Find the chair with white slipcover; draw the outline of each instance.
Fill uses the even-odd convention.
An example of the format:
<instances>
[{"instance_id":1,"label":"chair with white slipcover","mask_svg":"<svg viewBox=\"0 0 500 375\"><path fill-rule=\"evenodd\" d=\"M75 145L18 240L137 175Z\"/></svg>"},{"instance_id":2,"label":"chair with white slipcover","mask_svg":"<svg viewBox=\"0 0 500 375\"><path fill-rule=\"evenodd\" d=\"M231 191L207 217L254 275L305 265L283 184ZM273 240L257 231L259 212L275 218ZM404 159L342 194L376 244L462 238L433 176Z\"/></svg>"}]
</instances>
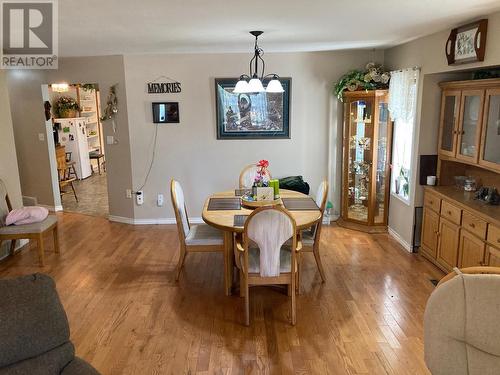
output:
<instances>
[{"instance_id":1,"label":"chair with white slipcover","mask_svg":"<svg viewBox=\"0 0 500 375\"><path fill-rule=\"evenodd\" d=\"M236 264L240 271L240 287L245 297L245 324L249 326L249 285L287 285L291 300L291 311L290 315L292 325L296 324L296 300L295 283L298 270L299 256L301 245L297 238L295 221L288 211L278 206L272 207L262 207L253 211L246 220L242 237L236 239L235 254ZM290 245L285 244L290 240Z\"/></svg>"},{"instance_id":2,"label":"chair with white slipcover","mask_svg":"<svg viewBox=\"0 0 500 375\"><path fill-rule=\"evenodd\" d=\"M257 171L261 168L254 164L250 164L245 167L241 172L239 178L239 185L240 189L248 189L252 187L254 183L257 172ZM269 181L272 178L270 173L266 168L266 175Z\"/></svg>"},{"instance_id":3,"label":"chair with white slipcover","mask_svg":"<svg viewBox=\"0 0 500 375\"><path fill-rule=\"evenodd\" d=\"M173 179L171 181L171 197L176 219L179 236L180 246L180 252L176 275L176 280L178 280L187 252L214 252L223 251L223 236L222 232L212 227L205 224L190 225L186 208L183 190L179 182Z\"/></svg>"}]
</instances>

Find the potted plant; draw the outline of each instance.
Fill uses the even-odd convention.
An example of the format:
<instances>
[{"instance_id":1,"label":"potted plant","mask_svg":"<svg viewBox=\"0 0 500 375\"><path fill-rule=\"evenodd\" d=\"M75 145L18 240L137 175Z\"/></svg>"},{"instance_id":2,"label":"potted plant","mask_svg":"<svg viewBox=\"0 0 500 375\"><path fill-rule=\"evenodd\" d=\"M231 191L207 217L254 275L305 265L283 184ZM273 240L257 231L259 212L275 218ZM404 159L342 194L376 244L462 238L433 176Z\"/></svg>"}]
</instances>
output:
<instances>
[{"instance_id":1,"label":"potted plant","mask_svg":"<svg viewBox=\"0 0 500 375\"><path fill-rule=\"evenodd\" d=\"M409 194L409 170L403 167L400 168L399 181L400 185L402 188L402 193L403 197L407 198Z\"/></svg>"},{"instance_id":2,"label":"potted plant","mask_svg":"<svg viewBox=\"0 0 500 375\"><path fill-rule=\"evenodd\" d=\"M67 96L60 96L55 102L53 106L56 115L60 118L68 118L77 117L77 113L81 110L79 105L75 99L71 97Z\"/></svg>"},{"instance_id":3,"label":"potted plant","mask_svg":"<svg viewBox=\"0 0 500 375\"><path fill-rule=\"evenodd\" d=\"M365 70L353 70L344 75L334 86L334 92L338 99L342 101L343 99L343 92L346 90L350 91L384 89L388 88L388 84L390 79L390 73L385 71L384 72L384 67L373 62L371 62L366 65Z\"/></svg>"}]
</instances>

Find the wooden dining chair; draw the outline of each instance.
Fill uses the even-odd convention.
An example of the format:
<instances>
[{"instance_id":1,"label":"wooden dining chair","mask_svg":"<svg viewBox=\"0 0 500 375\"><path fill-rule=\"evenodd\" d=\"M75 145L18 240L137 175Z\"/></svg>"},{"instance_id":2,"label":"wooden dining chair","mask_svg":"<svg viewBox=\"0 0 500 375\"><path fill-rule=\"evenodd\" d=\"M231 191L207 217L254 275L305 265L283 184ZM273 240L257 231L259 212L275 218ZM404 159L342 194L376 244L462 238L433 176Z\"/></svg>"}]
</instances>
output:
<instances>
[{"instance_id":1,"label":"wooden dining chair","mask_svg":"<svg viewBox=\"0 0 500 375\"><path fill-rule=\"evenodd\" d=\"M66 156L64 152L61 153L56 155L57 168L58 172L59 184L60 193L61 197L66 194L71 194L71 192L65 190L65 187L70 186L73 194L78 203L78 198L74 186L73 182L76 181L76 172L74 177L70 177L70 167L67 163Z\"/></svg>"},{"instance_id":2,"label":"wooden dining chair","mask_svg":"<svg viewBox=\"0 0 500 375\"><path fill-rule=\"evenodd\" d=\"M245 167L241 172L239 178L239 188L242 189L248 189L252 187L254 183L255 178L260 167L258 167L254 164L250 164ZM266 169L268 179L270 180L272 178L270 172Z\"/></svg>"},{"instance_id":3,"label":"wooden dining chair","mask_svg":"<svg viewBox=\"0 0 500 375\"><path fill-rule=\"evenodd\" d=\"M72 161L72 152L65 152L66 165L68 169L68 177L72 175L73 174L74 175L77 180L78 178L78 176L76 170L76 163L73 159Z\"/></svg>"},{"instance_id":4,"label":"wooden dining chair","mask_svg":"<svg viewBox=\"0 0 500 375\"><path fill-rule=\"evenodd\" d=\"M328 181L323 181L318 188L315 201L321 212L321 218L314 226L307 230L301 232L301 239L303 247L302 252L313 252L317 266L323 283L325 282L326 278L320 255L320 240L324 213L326 208L328 189ZM299 278L300 276L300 269L299 271ZM300 283L298 285L299 288Z\"/></svg>"},{"instance_id":5,"label":"wooden dining chair","mask_svg":"<svg viewBox=\"0 0 500 375\"><path fill-rule=\"evenodd\" d=\"M44 235L48 232L52 231L53 235L55 253L60 253L58 238L58 223L56 215L48 215L46 219L40 222L30 224L16 225L12 225L6 226L2 224L3 216L13 210L4 181L0 180L0 198L6 203L6 209L2 209L3 204L0 205L0 248L3 241L11 240L10 254L14 255L17 239L28 239L37 241L39 260L40 267L45 265L45 258Z\"/></svg>"},{"instance_id":6,"label":"wooden dining chair","mask_svg":"<svg viewBox=\"0 0 500 375\"><path fill-rule=\"evenodd\" d=\"M190 252L224 252L224 244L222 232L206 224L190 225L187 212L183 190L179 182L173 179L171 181L171 197L177 225L180 244L180 252L175 279L178 280L183 266L186 255Z\"/></svg>"},{"instance_id":7,"label":"wooden dining chair","mask_svg":"<svg viewBox=\"0 0 500 375\"><path fill-rule=\"evenodd\" d=\"M249 285L287 285L291 301L291 309L290 313L292 326L296 324L296 294L295 289L296 275L298 271L299 255L301 245L297 238L295 221L288 211L276 205L275 207L262 207L255 210L251 213L245 222L244 231L241 238L236 238L235 255L236 264L240 272L240 287L243 292L245 300L245 323L248 327L250 321L249 314ZM286 247L285 243L291 239L291 245Z\"/></svg>"}]
</instances>

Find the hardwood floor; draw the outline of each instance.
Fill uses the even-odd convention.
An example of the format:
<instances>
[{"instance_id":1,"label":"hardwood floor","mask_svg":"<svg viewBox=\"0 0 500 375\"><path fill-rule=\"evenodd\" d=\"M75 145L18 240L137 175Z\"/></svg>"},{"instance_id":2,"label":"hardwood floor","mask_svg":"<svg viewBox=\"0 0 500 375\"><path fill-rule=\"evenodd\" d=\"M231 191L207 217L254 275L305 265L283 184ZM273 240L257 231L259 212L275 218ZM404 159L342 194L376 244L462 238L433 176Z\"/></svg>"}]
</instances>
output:
<instances>
[{"instance_id":1,"label":"hardwood floor","mask_svg":"<svg viewBox=\"0 0 500 375\"><path fill-rule=\"evenodd\" d=\"M47 249L45 272L54 277L71 325L71 336L79 356L85 358L104 374L289 374L429 374L423 361L422 322L426 300L434 288L429 279L443 277L442 273L419 256L408 254L385 234L370 235L338 227L325 227L322 236L322 255L327 281L322 285L312 254L306 254L303 266L302 293L297 300L297 326L289 325L289 304L287 295L279 290L265 287L252 288L250 292L251 324L248 328L242 325L244 317L243 299L236 295L225 298L223 288L223 254L189 254L178 284L174 282L178 248L177 231L174 225L134 226L109 222L104 218L65 213L59 214L61 255L54 255L52 245ZM0 263L0 274L2 278L42 271L37 265L37 252L33 248Z\"/></svg>"}]
</instances>

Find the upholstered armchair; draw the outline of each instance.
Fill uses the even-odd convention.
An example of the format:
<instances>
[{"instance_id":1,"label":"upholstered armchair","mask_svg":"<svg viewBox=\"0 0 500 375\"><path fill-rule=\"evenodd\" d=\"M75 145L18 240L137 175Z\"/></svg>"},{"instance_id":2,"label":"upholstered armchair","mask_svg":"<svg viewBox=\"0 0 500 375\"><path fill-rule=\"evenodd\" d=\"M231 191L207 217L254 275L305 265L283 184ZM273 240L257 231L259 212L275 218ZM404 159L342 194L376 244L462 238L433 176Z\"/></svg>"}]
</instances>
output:
<instances>
[{"instance_id":1,"label":"upholstered armchair","mask_svg":"<svg viewBox=\"0 0 500 375\"><path fill-rule=\"evenodd\" d=\"M445 277L431 295L427 304L424 317L424 328L425 362L433 375L491 375L500 373L500 274L500 268L490 267L470 267L456 272Z\"/></svg>"},{"instance_id":2,"label":"upholstered armchair","mask_svg":"<svg viewBox=\"0 0 500 375\"><path fill-rule=\"evenodd\" d=\"M93 367L81 359L75 356L75 349L70 340L70 332L67 317L56 290L54 281L47 275L35 274L11 279L0 280L0 375L19 375L23 374L38 375L60 374L65 375L100 375Z\"/></svg>"}]
</instances>

